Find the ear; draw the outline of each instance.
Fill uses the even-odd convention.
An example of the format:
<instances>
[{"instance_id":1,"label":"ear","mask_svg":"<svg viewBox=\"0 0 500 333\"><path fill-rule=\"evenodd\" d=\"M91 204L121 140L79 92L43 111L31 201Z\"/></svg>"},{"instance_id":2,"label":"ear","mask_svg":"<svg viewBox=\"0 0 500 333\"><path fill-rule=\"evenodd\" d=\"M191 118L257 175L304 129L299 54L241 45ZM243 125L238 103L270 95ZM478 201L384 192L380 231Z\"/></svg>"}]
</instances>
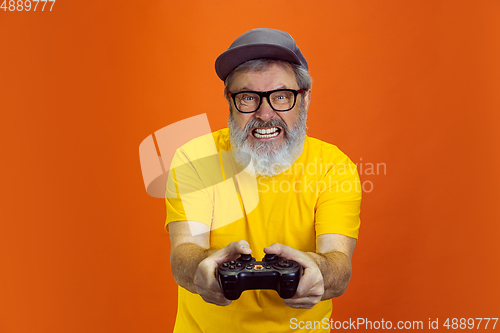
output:
<instances>
[{"instance_id":1,"label":"ear","mask_svg":"<svg viewBox=\"0 0 500 333\"><path fill-rule=\"evenodd\" d=\"M306 113L309 108L309 106L311 101L311 97L312 89L309 89L308 91L303 94L304 104L304 106L306 111Z\"/></svg>"}]
</instances>

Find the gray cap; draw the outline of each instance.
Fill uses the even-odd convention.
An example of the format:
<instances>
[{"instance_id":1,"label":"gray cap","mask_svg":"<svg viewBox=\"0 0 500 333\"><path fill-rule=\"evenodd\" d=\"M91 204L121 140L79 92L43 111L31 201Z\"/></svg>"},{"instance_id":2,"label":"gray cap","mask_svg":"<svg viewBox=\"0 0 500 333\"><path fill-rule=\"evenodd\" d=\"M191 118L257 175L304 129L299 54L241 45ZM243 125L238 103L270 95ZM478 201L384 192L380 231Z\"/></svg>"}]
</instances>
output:
<instances>
[{"instance_id":1,"label":"gray cap","mask_svg":"<svg viewBox=\"0 0 500 333\"><path fill-rule=\"evenodd\" d=\"M217 75L224 81L233 70L241 64L249 60L263 58L270 58L277 59L300 65L308 69L308 65L306 60L299 49L291 35L286 32L274 29L262 28L250 30L241 35L231 44L229 48L216 59L215 68Z\"/></svg>"}]
</instances>

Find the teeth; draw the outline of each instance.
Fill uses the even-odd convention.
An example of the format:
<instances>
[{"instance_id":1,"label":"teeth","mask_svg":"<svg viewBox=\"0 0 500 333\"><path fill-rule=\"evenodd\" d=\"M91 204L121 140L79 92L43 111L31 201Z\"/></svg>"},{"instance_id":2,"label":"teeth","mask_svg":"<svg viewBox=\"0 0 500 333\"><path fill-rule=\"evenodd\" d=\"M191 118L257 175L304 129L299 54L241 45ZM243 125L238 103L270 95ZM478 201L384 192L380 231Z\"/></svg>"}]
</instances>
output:
<instances>
[{"instance_id":1,"label":"teeth","mask_svg":"<svg viewBox=\"0 0 500 333\"><path fill-rule=\"evenodd\" d=\"M269 138L277 136L280 133L278 128L277 127L274 127L270 128L258 128L254 129L254 136L257 138Z\"/></svg>"},{"instance_id":2,"label":"teeth","mask_svg":"<svg viewBox=\"0 0 500 333\"><path fill-rule=\"evenodd\" d=\"M263 135L273 133L278 131L278 128L276 127L272 127L274 128L262 129L261 128L255 129L255 132L261 134L265 134Z\"/></svg>"},{"instance_id":3,"label":"teeth","mask_svg":"<svg viewBox=\"0 0 500 333\"><path fill-rule=\"evenodd\" d=\"M271 134L260 134L256 132L254 134L255 137L258 138L268 138L275 137L280 133L277 131Z\"/></svg>"},{"instance_id":4,"label":"teeth","mask_svg":"<svg viewBox=\"0 0 500 333\"><path fill-rule=\"evenodd\" d=\"M258 133L256 133L254 134L256 138L267 138L274 137L278 135L277 131L276 133L271 134L267 135L262 135Z\"/></svg>"}]
</instances>

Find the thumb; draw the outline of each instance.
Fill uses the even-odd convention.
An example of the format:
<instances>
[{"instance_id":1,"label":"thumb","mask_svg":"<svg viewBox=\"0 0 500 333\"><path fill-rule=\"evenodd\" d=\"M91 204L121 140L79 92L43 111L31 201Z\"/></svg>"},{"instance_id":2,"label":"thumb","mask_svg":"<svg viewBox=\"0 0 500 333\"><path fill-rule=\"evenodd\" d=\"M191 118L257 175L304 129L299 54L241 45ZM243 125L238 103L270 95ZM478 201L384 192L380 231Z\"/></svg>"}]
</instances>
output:
<instances>
[{"instance_id":1,"label":"thumb","mask_svg":"<svg viewBox=\"0 0 500 333\"><path fill-rule=\"evenodd\" d=\"M265 248L264 247L264 252L268 254L275 254L283 258L288 259L295 259L293 258L297 256L297 250L288 246L279 243L275 243L271 245Z\"/></svg>"},{"instance_id":2,"label":"thumb","mask_svg":"<svg viewBox=\"0 0 500 333\"><path fill-rule=\"evenodd\" d=\"M252 251L249 246L248 242L244 240L241 240L236 242L232 242L222 249L218 251L214 254L212 259L218 263L216 264L221 264L225 262L237 259L242 254L251 254Z\"/></svg>"},{"instance_id":3,"label":"thumb","mask_svg":"<svg viewBox=\"0 0 500 333\"><path fill-rule=\"evenodd\" d=\"M290 259L298 262L303 268L307 268L313 266L315 264L312 258L307 254L303 252L292 247L277 243L275 243L264 249L264 252L270 254L275 254L279 256L284 259Z\"/></svg>"}]
</instances>

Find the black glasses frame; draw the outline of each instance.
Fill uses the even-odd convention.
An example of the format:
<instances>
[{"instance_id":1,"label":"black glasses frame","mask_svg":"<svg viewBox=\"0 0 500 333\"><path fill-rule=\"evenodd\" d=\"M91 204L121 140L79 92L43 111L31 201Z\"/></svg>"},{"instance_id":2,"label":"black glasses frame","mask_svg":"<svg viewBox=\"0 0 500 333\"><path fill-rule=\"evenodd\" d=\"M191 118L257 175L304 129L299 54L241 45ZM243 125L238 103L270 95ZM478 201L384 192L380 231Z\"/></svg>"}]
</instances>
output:
<instances>
[{"instance_id":1,"label":"black glasses frame","mask_svg":"<svg viewBox=\"0 0 500 333\"><path fill-rule=\"evenodd\" d=\"M306 90L302 89L297 90L291 89L277 89L273 90L264 92L252 91L241 91L233 93L229 92L228 94L233 100L234 105L237 110L242 113L253 113L257 111L260 107L264 98L266 98L270 107L277 112L285 112L293 109L296 103L298 94L306 92ZM289 109L283 110L279 110L275 109L270 101L269 97L272 93L280 91L288 91L294 93L294 100L293 104ZM260 97L259 103L255 111L241 111L238 107L236 101L236 96L242 93L254 93Z\"/></svg>"}]
</instances>

